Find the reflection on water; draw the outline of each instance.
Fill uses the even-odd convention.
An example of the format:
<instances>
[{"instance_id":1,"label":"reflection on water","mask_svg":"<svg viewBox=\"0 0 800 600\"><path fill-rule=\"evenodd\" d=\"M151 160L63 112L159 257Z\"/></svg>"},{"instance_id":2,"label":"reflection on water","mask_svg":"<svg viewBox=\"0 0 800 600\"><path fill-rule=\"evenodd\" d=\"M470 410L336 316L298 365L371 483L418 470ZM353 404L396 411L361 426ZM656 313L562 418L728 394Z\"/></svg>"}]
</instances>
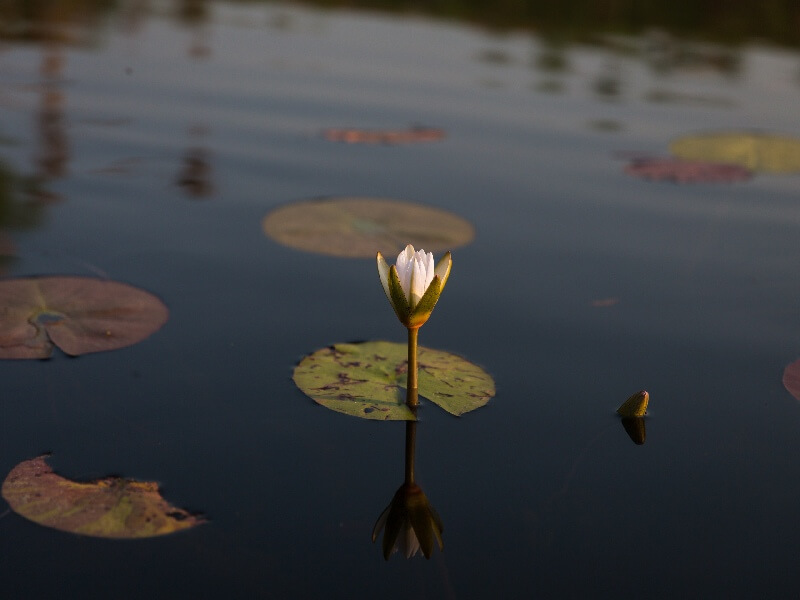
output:
<instances>
[{"instance_id":1,"label":"reflection on water","mask_svg":"<svg viewBox=\"0 0 800 600\"><path fill-rule=\"evenodd\" d=\"M624 429L634 443L638 445L644 445L646 438L646 432L645 417L622 417L621 421Z\"/></svg>"},{"instance_id":2,"label":"reflection on water","mask_svg":"<svg viewBox=\"0 0 800 600\"><path fill-rule=\"evenodd\" d=\"M383 531L382 552L387 561L393 553L398 552L407 558L412 558L421 550L427 560L431 557L435 544L443 550L443 524L439 515L415 480L415 454L417 421L406 421L405 452L405 474L403 483L396 492L390 503L382 513L375 524L372 535L374 543ZM407 405L416 407L417 403L416 398L407 398ZM416 396L416 390L408 390L408 396Z\"/></svg>"},{"instance_id":3,"label":"reflection on water","mask_svg":"<svg viewBox=\"0 0 800 600\"><path fill-rule=\"evenodd\" d=\"M38 124L40 143L41 147L36 161L39 173L43 180L56 179L65 175L69 157L69 149L65 126L64 109L64 94L61 89L61 78L64 66L64 59L60 45L56 43L48 43L44 47L40 71L42 76L40 108L38 115Z\"/></svg>"}]
</instances>

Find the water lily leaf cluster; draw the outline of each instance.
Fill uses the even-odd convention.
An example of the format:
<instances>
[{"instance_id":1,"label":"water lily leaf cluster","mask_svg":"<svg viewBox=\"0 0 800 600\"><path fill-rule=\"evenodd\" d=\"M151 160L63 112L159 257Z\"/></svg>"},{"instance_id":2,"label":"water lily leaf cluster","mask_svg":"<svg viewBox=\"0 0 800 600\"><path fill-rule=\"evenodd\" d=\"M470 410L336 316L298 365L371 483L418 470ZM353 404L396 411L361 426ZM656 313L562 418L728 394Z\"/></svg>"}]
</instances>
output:
<instances>
[{"instance_id":1,"label":"water lily leaf cluster","mask_svg":"<svg viewBox=\"0 0 800 600\"><path fill-rule=\"evenodd\" d=\"M378 251L393 257L409 243L433 252L448 250L465 245L474 239L474 227L466 220L452 213L436 208L397 200L359 197L335 197L300 201L282 206L268 213L261 222L265 234L280 244L304 251L349 258L373 258Z\"/></svg>"},{"instance_id":2,"label":"water lily leaf cluster","mask_svg":"<svg viewBox=\"0 0 800 600\"><path fill-rule=\"evenodd\" d=\"M370 341L356 344L338 344L318 350L302 359L294 370L293 379L297 386L317 403L331 410L362 418L378 420L414 420L415 416L406 404L407 345L385 341ZM486 405L495 394L495 386L492 377L478 366L454 354L419 346L419 395L453 415L459 416Z\"/></svg>"},{"instance_id":3,"label":"water lily leaf cluster","mask_svg":"<svg viewBox=\"0 0 800 600\"><path fill-rule=\"evenodd\" d=\"M146 482L116 477L108 477L89 482L72 481L54 473L46 461L46 455L21 462L9 473L2 485L2 495L14 512L40 525L71 533L104 538L142 538L159 536L191 528L205 522L202 517L171 505L163 499L155 482Z\"/></svg>"},{"instance_id":4,"label":"water lily leaf cluster","mask_svg":"<svg viewBox=\"0 0 800 600\"><path fill-rule=\"evenodd\" d=\"M123 283L86 277L55 276L45 277L19 278L0 281L0 306L4 307L0 315L0 359L39 359L51 357L54 345L71 356L117 349L138 343L162 327L168 317L168 309L160 299L150 293Z\"/></svg>"}]
</instances>

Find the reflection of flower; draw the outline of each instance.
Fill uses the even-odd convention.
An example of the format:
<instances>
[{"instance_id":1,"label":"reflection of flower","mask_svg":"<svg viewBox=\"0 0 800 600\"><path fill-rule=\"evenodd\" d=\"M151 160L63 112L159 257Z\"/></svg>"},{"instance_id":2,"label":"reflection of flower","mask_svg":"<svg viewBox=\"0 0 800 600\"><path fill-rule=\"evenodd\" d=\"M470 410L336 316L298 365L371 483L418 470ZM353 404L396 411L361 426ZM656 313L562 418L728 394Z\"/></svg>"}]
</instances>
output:
<instances>
[{"instance_id":1,"label":"reflection of flower","mask_svg":"<svg viewBox=\"0 0 800 600\"><path fill-rule=\"evenodd\" d=\"M398 256L397 264L390 267L379 251L377 255L377 265L383 288L399 319L408 329L416 329L427 321L440 295L449 276L453 259L448 251L434 267L433 254L421 250L415 252L413 245L408 245Z\"/></svg>"},{"instance_id":2,"label":"reflection of flower","mask_svg":"<svg viewBox=\"0 0 800 600\"><path fill-rule=\"evenodd\" d=\"M397 491L390 504L380 516L373 529L372 538L374 543L383 528L385 530L382 545L384 558L387 560L392 553L399 550L409 559L421 549L426 559L431 557L435 540L441 550L443 546L442 533L443 529L442 522L437 512L430 504L422 489L414 483L404 483Z\"/></svg>"}]
</instances>

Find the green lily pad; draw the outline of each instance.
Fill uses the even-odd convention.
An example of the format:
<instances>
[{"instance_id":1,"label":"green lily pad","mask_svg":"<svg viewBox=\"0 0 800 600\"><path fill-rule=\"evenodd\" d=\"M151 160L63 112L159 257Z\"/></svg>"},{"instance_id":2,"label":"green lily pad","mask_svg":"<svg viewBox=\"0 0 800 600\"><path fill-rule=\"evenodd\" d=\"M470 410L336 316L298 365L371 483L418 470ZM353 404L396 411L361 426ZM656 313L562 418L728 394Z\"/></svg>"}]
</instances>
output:
<instances>
[{"instance_id":1,"label":"green lily pad","mask_svg":"<svg viewBox=\"0 0 800 600\"><path fill-rule=\"evenodd\" d=\"M335 411L362 418L378 420L414 420L415 416L406 405L407 345L383 341L372 341L354 344L338 344L318 350L304 358L295 368L293 378L297 386L317 403ZM418 393L451 414L458 416L484 406L495 393L494 380L483 369L454 354L419 346L418 351Z\"/></svg>"},{"instance_id":2,"label":"green lily pad","mask_svg":"<svg viewBox=\"0 0 800 600\"><path fill-rule=\"evenodd\" d=\"M109 477L89 482L72 481L56 474L46 462L46 455L21 462L9 473L2 486L2 495L15 513L40 525L72 533L105 538L141 538L159 536L190 528L205 522L203 518L169 504L161 497L156 482L143 482L115 477Z\"/></svg>"},{"instance_id":3,"label":"green lily pad","mask_svg":"<svg viewBox=\"0 0 800 600\"><path fill-rule=\"evenodd\" d=\"M51 357L54 344L67 354L75 356L83 354L117 349L137 343L158 330L168 319L168 309L159 299L150 293L122 283L85 277L58 277L11 278L0 282L0 359L39 359Z\"/></svg>"},{"instance_id":4,"label":"green lily pad","mask_svg":"<svg viewBox=\"0 0 800 600\"><path fill-rule=\"evenodd\" d=\"M723 132L688 136L677 139L670 144L670 152L676 157L687 160L698 160L739 165L753 171L777 173L787 173L800 172L800 139L765 134L741 132Z\"/></svg>"},{"instance_id":5,"label":"green lily pad","mask_svg":"<svg viewBox=\"0 0 800 600\"><path fill-rule=\"evenodd\" d=\"M277 242L296 249L341 257L375 257L378 250L386 256L396 256L408 243L434 253L468 244L474 237L474 228L467 220L441 209L396 200L353 197L334 198L306 200L282 206L269 213L261 222L264 233Z\"/></svg>"}]
</instances>

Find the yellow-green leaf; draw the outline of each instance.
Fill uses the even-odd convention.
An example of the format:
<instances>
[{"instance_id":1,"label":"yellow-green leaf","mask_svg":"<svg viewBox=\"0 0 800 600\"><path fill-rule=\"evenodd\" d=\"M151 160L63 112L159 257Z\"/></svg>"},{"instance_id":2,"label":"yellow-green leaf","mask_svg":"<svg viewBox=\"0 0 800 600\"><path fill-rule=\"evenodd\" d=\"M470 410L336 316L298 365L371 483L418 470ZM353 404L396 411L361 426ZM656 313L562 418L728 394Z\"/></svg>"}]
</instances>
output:
<instances>
[{"instance_id":1,"label":"yellow-green leaf","mask_svg":"<svg viewBox=\"0 0 800 600\"><path fill-rule=\"evenodd\" d=\"M299 201L276 208L263 219L262 226L265 234L279 243L300 250L342 257L374 257L379 250L386 257L395 257L408 243L434 253L455 248L471 242L474 237L474 228L468 221L452 213L429 206L389 199L354 197L336 197Z\"/></svg>"},{"instance_id":2,"label":"yellow-green leaf","mask_svg":"<svg viewBox=\"0 0 800 600\"><path fill-rule=\"evenodd\" d=\"M722 132L687 136L676 139L670 145L670 151L673 155L682 159L707 161L739 165L753 171L780 173L800 172L800 139L759 133L737 132Z\"/></svg>"},{"instance_id":3,"label":"yellow-green leaf","mask_svg":"<svg viewBox=\"0 0 800 600\"><path fill-rule=\"evenodd\" d=\"M46 462L46 455L19 463L9 474L2 485L2 496L17 514L40 525L72 533L105 538L140 538L164 535L193 527L204 522L203 518L170 505L161 497L157 484L116 477L108 477L88 482L73 481L57 475Z\"/></svg>"},{"instance_id":4,"label":"yellow-green leaf","mask_svg":"<svg viewBox=\"0 0 800 600\"><path fill-rule=\"evenodd\" d=\"M304 358L295 368L293 378L298 387L317 403L335 411L363 418L381 420L414 420L414 414L406 407L407 344L377 341L354 344L339 344L318 350ZM485 405L495 393L494 380L483 369L457 355L420 346L418 350L419 377L418 384L419 394L453 415L459 416Z\"/></svg>"}]
</instances>

